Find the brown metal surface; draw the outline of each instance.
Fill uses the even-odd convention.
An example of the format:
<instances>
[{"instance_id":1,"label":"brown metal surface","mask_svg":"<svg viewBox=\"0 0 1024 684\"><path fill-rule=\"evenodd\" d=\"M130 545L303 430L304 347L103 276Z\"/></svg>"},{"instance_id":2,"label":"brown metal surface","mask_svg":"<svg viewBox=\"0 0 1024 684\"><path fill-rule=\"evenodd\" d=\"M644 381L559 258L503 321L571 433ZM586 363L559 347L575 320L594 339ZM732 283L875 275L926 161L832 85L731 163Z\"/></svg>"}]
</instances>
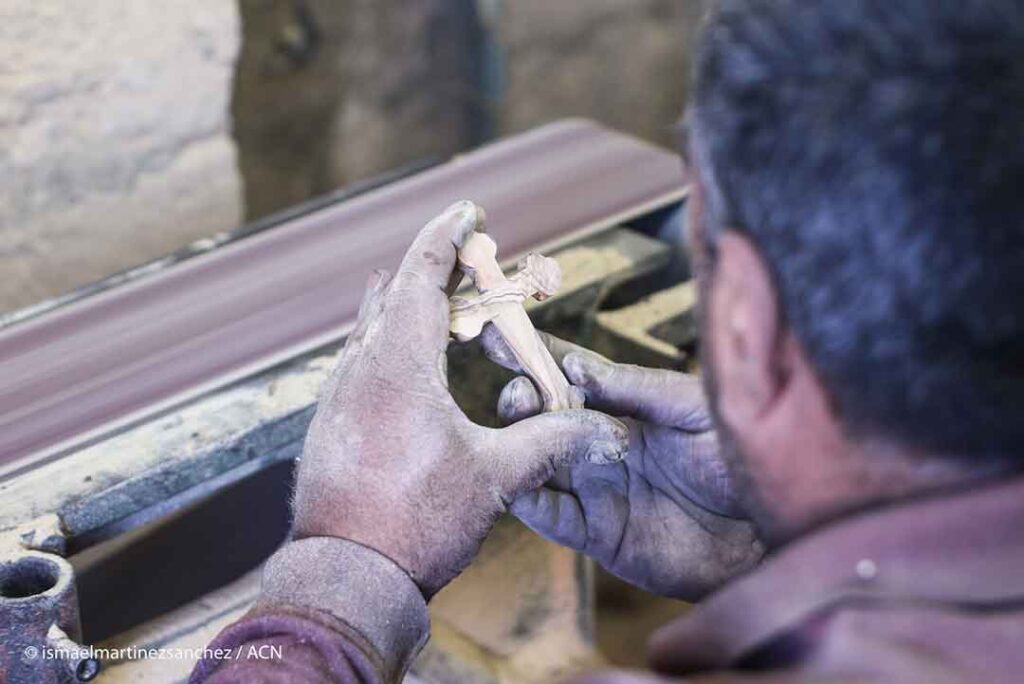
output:
<instances>
[{"instance_id":1,"label":"brown metal surface","mask_svg":"<svg viewBox=\"0 0 1024 684\"><path fill-rule=\"evenodd\" d=\"M192 259L166 271L96 295L0 331L0 478L183 400L343 336L356 313L368 273L375 267L393 268L422 224L454 200L471 199L487 209L489 229L507 257L550 243L571 232L611 225L671 201L681 195L679 163L673 154L586 122L572 121L554 124L482 149L435 168Z\"/></svg>"}]
</instances>

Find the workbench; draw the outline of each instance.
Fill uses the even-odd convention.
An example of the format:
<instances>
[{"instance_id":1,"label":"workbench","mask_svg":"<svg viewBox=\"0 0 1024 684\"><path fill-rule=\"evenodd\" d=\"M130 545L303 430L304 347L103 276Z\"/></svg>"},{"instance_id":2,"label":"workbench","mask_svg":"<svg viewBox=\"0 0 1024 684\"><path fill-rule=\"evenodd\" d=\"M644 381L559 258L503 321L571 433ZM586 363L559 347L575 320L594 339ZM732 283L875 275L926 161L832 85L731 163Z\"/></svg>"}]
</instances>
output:
<instances>
[{"instance_id":1,"label":"workbench","mask_svg":"<svg viewBox=\"0 0 1024 684\"><path fill-rule=\"evenodd\" d=\"M694 289L679 244L685 195L675 155L586 122L570 121L545 127L358 195L343 196L188 252L185 256L114 278L109 284L8 319L0 334L0 572L30 557L50 563L77 588L63 626L71 637L105 648L197 649L246 611L259 590L259 565L287 536L291 475L323 381L329 373L356 311L366 276L375 266L393 267L420 225L453 199L468 198L482 204L509 265L526 249L539 249L558 260L565 278L557 296L527 305L535 325L595 349L617 360L691 370L695 363ZM432 601L433 637L409 676L423 682L539 682L600 664L605 658L596 646L594 568L584 558L540 539L510 518L501 520L471 567ZM449 348L450 385L457 402L477 423L494 424L497 393L510 374L485 360L477 343ZM106 660L99 682L184 682L195 661L172 657ZM44 364L36 376L27 372L28 363Z\"/></svg>"}]
</instances>

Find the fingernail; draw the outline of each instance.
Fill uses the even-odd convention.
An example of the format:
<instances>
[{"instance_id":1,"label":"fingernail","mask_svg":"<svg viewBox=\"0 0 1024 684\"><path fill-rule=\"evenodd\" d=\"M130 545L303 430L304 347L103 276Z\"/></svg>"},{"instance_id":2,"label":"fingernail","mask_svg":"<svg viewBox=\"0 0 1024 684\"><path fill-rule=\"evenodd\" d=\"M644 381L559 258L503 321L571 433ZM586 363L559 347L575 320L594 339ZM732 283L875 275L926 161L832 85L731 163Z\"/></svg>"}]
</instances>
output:
<instances>
[{"instance_id":1,"label":"fingernail","mask_svg":"<svg viewBox=\"0 0 1024 684\"><path fill-rule=\"evenodd\" d=\"M517 416L522 412L522 408L528 398L522 382L518 379L509 384L499 397L501 402L500 413L504 416Z\"/></svg>"},{"instance_id":2,"label":"fingernail","mask_svg":"<svg viewBox=\"0 0 1024 684\"><path fill-rule=\"evenodd\" d=\"M578 352L571 352L564 357L562 364L568 378L573 385L586 386L607 378L613 370L611 365L591 358Z\"/></svg>"},{"instance_id":3,"label":"fingernail","mask_svg":"<svg viewBox=\"0 0 1024 684\"><path fill-rule=\"evenodd\" d=\"M600 440L593 443L589 448L586 455L586 460L591 463L598 464L608 464L621 461L625 455L625 450L621 446L611 442Z\"/></svg>"},{"instance_id":4,"label":"fingernail","mask_svg":"<svg viewBox=\"0 0 1024 684\"><path fill-rule=\"evenodd\" d=\"M368 278L367 287L368 289L377 290L381 288L388 276L388 272L382 269L375 269Z\"/></svg>"},{"instance_id":5,"label":"fingernail","mask_svg":"<svg viewBox=\"0 0 1024 684\"><path fill-rule=\"evenodd\" d=\"M464 200L452 204L446 209L445 213L455 214L457 223L453 229L452 236L453 243L458 247L462 247L467 238L484 223L484 214L482 209L469 200Z\"/></svg>"},{"instance_id":6,"label":"fingernail","mask_svg":"<svg viewBox=\"0 0 1024 684\"><path fill-rule=\"evenodd\" d=\"M522 406L530 397L532 390L532 386L526 378L521 378L512 384L511 400L516 407Z\"/></svg>"}]
</instances>

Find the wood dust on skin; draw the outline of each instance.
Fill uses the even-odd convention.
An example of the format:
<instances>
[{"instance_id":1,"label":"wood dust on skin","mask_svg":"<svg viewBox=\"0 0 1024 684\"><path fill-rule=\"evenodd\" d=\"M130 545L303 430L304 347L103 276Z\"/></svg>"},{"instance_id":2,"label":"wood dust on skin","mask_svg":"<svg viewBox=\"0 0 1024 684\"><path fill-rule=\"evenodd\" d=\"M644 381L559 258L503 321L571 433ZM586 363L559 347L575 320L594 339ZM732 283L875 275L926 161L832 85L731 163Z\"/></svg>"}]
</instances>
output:
<instances>
[{"instance_id":1,"label":"wood dust on skin","mask_svg":"<svg viewBox=\"0 0 1024 684\"><path fill-rule=\"evenodd\" d=\"M686 603L649 594L599 570L596 606L596 631L597 649L605 663L620 667L643 667L646 663L647 640L656 629L686 612L690 606ZM669 355L678 355L679 351L672 345L649 334L646 329L693 307L696 301L696 292L692 283L686 283L665 291L661 291L622 311L598 315L611 317L614 329L623 334L630 333L643 345L654 347ZM602 275L633 267L634 261L620 250L579 247L557 255L563 274L562 292L570 292ZM553 643L554 648L567 648L571 644ZM530 301L526 303L527 312L538 303Z\"/></svg>"},{"instance_id":2,"label":"wood dust on skin","mask_svg":"<svg viewBox=\"0 0 1024 684\"><path fill-rule=\"evenodd\" d=\"M256 378L218 393L181 410L171 417L138 427L107 442L85 449L81 458L73 457L80 468L71 468L70 480L51 498L53 503L68 496L80 496L94 491L81 475L95 476L95 459L101 459L119 478L139 476L141 470L172 460L184 465L216 446L225 436L246 433L269 421L279 420L299 408L311 406L315 402L321 383L337 363L335 354L328 354L296 363L283 372L275 371L271 378ZM603 288L612 285L634 272L640 259L655 259L644 251L633 257L616 248L590 248L574 246L556 257L567 276L560 291L572 305L574 311L593 306L596 278ZM579 645L576 621L578 612L572 603L555 602L536 606L537 599L520 619L503 623L505 628L520 632L523 624L548 624L552 629L533 654L567 655ZM495 392L489 401L470 401L473 409L493 415L497 392L511 374L483 359L478 350L472 352L461 345L451 345L449 356L472 356L474 361L463 360L461 384L478 393L486 386ZM565 587L563 599L577 594L569 591L570 574L552 569L548 579ZM576 327L563 329L556 321L547 326L553 332L571 340ZM492 571L509 570L506 556L491 567ZM605 607L597 606L599 637L605 618ZM623 619L622 639L629 637L628 620ZM642 644L625 650L642 655ZM582 282L589 294L577 298ZM139 452L153 457L139 464ZM507 670L503 679L520 682ZM561 562L551 558L553 565L561 569ZM27 517L28 511L20 511L19 520ZM495 636L505 633L501 627L496 628ZM516 657L517 667L528 667ZM459 610L463 620L469 616ZM134 456L130 466L125 460ZM511 543L521 553L523 549Z\"/></svg>"}]
</instances>

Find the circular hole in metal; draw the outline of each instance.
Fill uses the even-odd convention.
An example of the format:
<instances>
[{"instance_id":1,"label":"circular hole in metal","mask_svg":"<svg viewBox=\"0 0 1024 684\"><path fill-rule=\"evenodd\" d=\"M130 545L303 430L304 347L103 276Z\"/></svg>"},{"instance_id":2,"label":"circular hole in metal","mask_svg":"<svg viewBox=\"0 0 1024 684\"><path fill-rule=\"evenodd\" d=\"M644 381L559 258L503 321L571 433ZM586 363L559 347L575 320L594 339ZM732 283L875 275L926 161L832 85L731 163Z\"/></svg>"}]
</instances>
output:
<instances>
[{"instance_id":1,"label":"circular hole in metal","mask_svg":"<svg viewBox=\"0 0 1024 684\"><path fill-rule=\"evenodd\" d=\"M11 599L27 598L41 594L56 586L60 577L60 569L57 564L42 558L32 557L26 557L4 565L0 565L0 597Z\"/></svg>"},{"instance_id":2,"label":"circular hole in metal","mask_svg":"<svg viewBox=\"0 0 1024 684\"><path fill-rule=\"evenodd\" d=\"M100 664L98 660L90 658L81 661L76 668L76 675L79 682L88 682L94 679L98 674L100 670Z\"/></svg>"}]
</instances>

